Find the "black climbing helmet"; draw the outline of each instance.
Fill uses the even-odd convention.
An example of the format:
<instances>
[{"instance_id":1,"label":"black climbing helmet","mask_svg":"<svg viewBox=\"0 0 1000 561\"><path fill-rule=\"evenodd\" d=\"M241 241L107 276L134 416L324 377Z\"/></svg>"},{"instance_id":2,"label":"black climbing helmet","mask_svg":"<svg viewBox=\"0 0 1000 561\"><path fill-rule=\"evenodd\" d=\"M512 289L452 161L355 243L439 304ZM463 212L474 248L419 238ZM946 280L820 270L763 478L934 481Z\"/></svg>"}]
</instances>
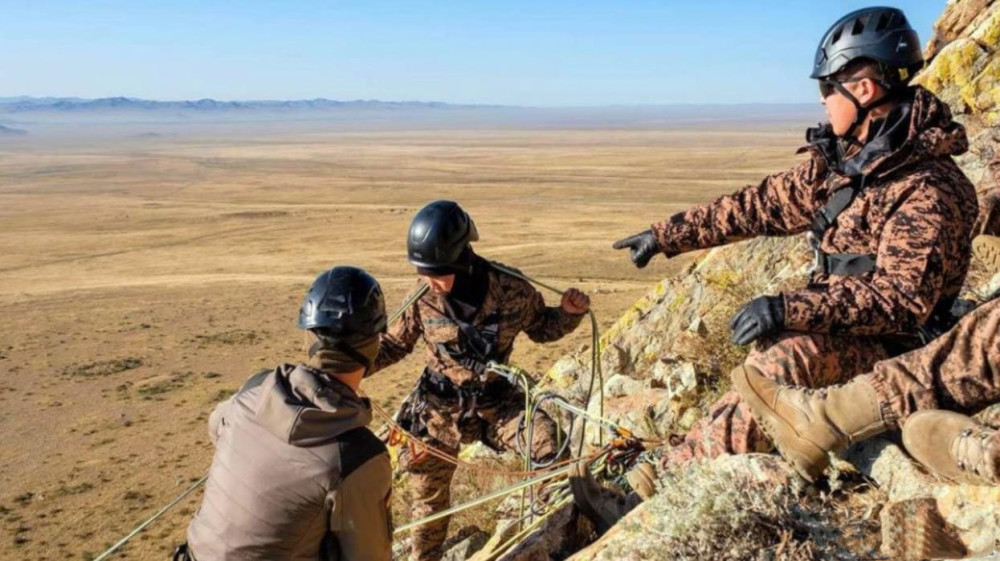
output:
<instances>
[{"instance_id":1,"label":"black climbing helmet","mask_svg":"<svg viewBox=\"0 0 1000 561\"><path fill-rule=\"evenodd\" d=\"M901 10L889 7L869 7L852 12L839 19L824 35L817 49L811 79L827 79L841 71L850 62L859 59L869 59L881 64L889 88L906 84L912 76L924 63L917 34Z\"/></svg>"},{"instance_id":2,"label":"black climbing helmet","mask_svg":"<svg viewBox=\"0 0 1000 561\"><path fill-rule=\"evenodd\" d=\"M323 339L332 343L343 343L348 345L369 339L386 330L387 322L383 293L377 281L362 269L349 266L339 266L319 274L313 283L300 310L298 328L313 330Z\"/></svg>"},{"instance_id":3,"label":"black climbing helmet","mask_svg":"<svg viewBox=\"0 0 1000 561\"><path fill-rule=\"evenodd\" d=\"M469 243L479 240L478 230L470 217L455 201L437 200L428 204L417 212L410 225L407 242L408 260L414 265L425 272L444 274L461 271L468 266L467 260Z\"/></svg>"}]
</instances>

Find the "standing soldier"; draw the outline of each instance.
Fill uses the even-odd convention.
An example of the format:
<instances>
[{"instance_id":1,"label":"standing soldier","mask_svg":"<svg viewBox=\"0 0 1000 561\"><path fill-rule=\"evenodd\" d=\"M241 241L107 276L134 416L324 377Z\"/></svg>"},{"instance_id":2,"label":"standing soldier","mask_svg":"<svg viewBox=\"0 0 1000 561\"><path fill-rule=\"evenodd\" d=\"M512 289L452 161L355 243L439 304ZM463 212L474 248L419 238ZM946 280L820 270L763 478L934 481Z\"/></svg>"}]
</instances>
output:
<instances>
[{"instance_id":1,"label":"standing soldier","mask_svg":"<svg viewBox=\"0 0 1000 561\"><path fill-rule=\"evenodd\" d=\"M308 362L299 365L285 364L252 376L235 395L217 406L209 420L209 435L216 449L208 476L204 498L187 531L188 542L176 551L174 560L289 560L388 561L391 556L391 520L389 506L392 478L390 460L384 444L367 428L372 416L369 401L357 395L358 388L377 353L380 332L385 331L386 319L383 295L375 279L355 267L336 267L318 276L301 307L298 326L305 331L310 345Z\"/></svg>"},{"instance_id":2,"label":"standing soldier","mask_svg":"<svg viewBox=\"0 0 1000 561\"><path fill-rule=\"evenodd\" d=\"M825 34L818 48L811 77L817 80L829 123L807 131L808 144L800 150L810 157L790 170L767 177L762 182L674 216L648 230L615 243L617 249L629 248L633 263L643 268L657 252L670 256L760 236L786 236L809 232L817 263L806 288L756 298L736 313L730 324L735 344L757 343L745 363L772 380L814 389L845 381L872 368L876 362L920 345L920 333L932 318L946 316L963 283L970 261L971 230L978 213L975 189L951 158L967 150L965 128L952 121L949 108L929 91L908 85L908 80L923 64L917 35L900 9L875 7L855 11L838 20ZM724 454L768 451L772 448L736 392L730 391L712 406L704 419L685 436L683 443L663 453L665 465ZM577 502L592 517L608 522L619 518L622 508L583 473L574 488Z\"/></svg>"},{"instance_id":3,"label":"standing soldier","mask_svg":"<svg viewBox=\"0 0 1000 561\"><path fill-rule=\"evenodd\" d=\"M519 425L524 419L525 399L521 391L504 379L484 370L489 361L505 363L511 354L516 336L523 331L534 342L556 341L575 329L589 309L589 298L577 289L567 290L559 307L547 307L541 294L525 281L509 275L474 253L470 243L479 240L476 228L468 214L453 201L435 201L422 208L414 217L408 233L408 256L421 278L411 298L426 285L430 292L418 299L384 335L374 369L378 371L406 357L421 338L426 345L426 365L415 390L402 409L399 423L427 444L455 456L461 445L481 441L498 452L518 448ZM410 474L413 493L412 518L416 520L447 508L450 503L450 485L456 466L436 457L419 453L419 446L414 456L412 449L403 449L399 462ZM412 540L412 556L419 561L439 560L450 519L446 518L414 528ZM543 411L534 418L531 454L535 462L550 462L560 455L558 427Z\"/></svg>"}]
</instances>

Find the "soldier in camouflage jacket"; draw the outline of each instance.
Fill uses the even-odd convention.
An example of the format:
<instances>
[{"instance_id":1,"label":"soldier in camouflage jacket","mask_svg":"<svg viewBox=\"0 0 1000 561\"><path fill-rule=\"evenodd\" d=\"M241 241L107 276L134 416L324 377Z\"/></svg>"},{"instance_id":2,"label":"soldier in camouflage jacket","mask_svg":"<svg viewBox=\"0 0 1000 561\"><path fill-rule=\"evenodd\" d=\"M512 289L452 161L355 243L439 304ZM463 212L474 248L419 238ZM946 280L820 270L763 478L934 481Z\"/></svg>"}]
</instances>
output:
<instances>
[{"instance_id":1,"label":"soldier in camouflage jacket","mask_svg":"<svg viewBox=\"0 0 1000 561\"><path fill-rule=\"evenodd\" d=\"M412 395L406 400L398 418L400 424L426 443L449 454L458 455L461 445L479 441L500 452L522 448L528 431L518 428L524 417L525 398L520 389L485 368L487 361L503 363L510 357L515 339L522 332L538 344L557 340L576 329L589 308L589 297L574 288L567 291L558 307L547 306L541 294L527 282L506 273L473 252L469 243L479 238L473 222L457 204L449 201L434 201L418 212L410 229L408 252L421 277L410 298L427 286L431 289L413 303L381 339L374 370L380 370L405 358L421 340L426 348L426 366ZM419 448L404 448L400 455L401 466L409 472L412 495L411 517L415 520L445 509L450 505L450 485L456 466L437 457L419 453ZM535 462L548 463L558 458L565 439L551 418L541 411L533 418L531 454ZM449 522L448 518L414 528L412 540L412 557L418 561L439 560Z\"/></svg>"},{"instance_id":2,"label":"soldier in camouflage jacket","mask_svg":"<svg viewBox=\"0 0 1000 561\"><path fill-rule=\"evenodd\" d=\"M946 315L960 289L969 266L972 231L978 212L975 189L951 158L967 150L965 128L952 120L949 108L929 91L904 84L921 60L915 34L897 9L871 8L847 15L830 30L820 46L815 72L831 123L809 131L803 151L809 158L790 170L769 176L759 183L652 225L651 229L616 243L615 248L630 248L634 263L643 267L656 252L671 256L760 236L785 236L810 232L818 263L806 287L752 300L733 317L734 343L756 342L746 362L777 382L820 388L870 370L877 361L916 347L930 319ZM726 453L764 451L772 449L736 393L730 392L711 407L708 414L665 459L669 463ZM911 52L882 52L884 45L897 42L911 46Z\"/></svg>"}]
</instances>

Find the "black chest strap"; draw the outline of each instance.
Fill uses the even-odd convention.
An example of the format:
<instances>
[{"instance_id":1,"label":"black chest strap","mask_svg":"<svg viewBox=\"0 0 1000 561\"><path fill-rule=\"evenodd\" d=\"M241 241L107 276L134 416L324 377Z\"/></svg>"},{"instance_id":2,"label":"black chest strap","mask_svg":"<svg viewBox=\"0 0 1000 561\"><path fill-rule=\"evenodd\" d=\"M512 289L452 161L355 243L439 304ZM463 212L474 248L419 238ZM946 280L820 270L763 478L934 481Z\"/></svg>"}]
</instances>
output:
<instances>
[{"instance_id":1,"label":"black chest strap","mask_svg":"<svg viewBox=\"0 0 1000 561\"><path fill-rule=\"evenodd\" d=\"M834 192L827 203L817 212L810 227L810 234L809 238L815 254L814 270L828 275L847 276L861 276L874 271L876 263L875 256L868 254L844 253L827 253L821 249L821 243L827 230L834 226L838 217L854 200L864 187L865 175L860 175L852 178L851 185L840 189Z\"/></svg>"}]
</instances>

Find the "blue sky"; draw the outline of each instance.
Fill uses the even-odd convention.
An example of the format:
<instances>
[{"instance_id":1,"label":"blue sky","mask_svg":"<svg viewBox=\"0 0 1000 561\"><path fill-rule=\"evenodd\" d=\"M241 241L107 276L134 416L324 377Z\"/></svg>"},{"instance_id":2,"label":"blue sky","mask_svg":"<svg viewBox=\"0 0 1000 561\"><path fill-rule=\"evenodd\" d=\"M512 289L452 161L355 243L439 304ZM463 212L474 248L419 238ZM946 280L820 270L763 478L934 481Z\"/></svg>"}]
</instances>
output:
<instances>
[{"instance_id":1,"label":"blue sky","mask_svg":"<svg viewBox=\"0 0 1000 561\"><path fill-rule=\"evenodd\" d=\"M98 97L120 95L157 99L301 99L306 98L411 100L551 106L625 104L783 102L814 102L817 96L815 84L807 78L817 42L826 28L842 14L870 3L853 1L626 0L386 1L381 0L308 2L286 1L35 2L0 0L0 97L21 95ZM933 23L944 7L944 0L891 3L906 11L925 44Z\"/></svg>"}]
</instances>

